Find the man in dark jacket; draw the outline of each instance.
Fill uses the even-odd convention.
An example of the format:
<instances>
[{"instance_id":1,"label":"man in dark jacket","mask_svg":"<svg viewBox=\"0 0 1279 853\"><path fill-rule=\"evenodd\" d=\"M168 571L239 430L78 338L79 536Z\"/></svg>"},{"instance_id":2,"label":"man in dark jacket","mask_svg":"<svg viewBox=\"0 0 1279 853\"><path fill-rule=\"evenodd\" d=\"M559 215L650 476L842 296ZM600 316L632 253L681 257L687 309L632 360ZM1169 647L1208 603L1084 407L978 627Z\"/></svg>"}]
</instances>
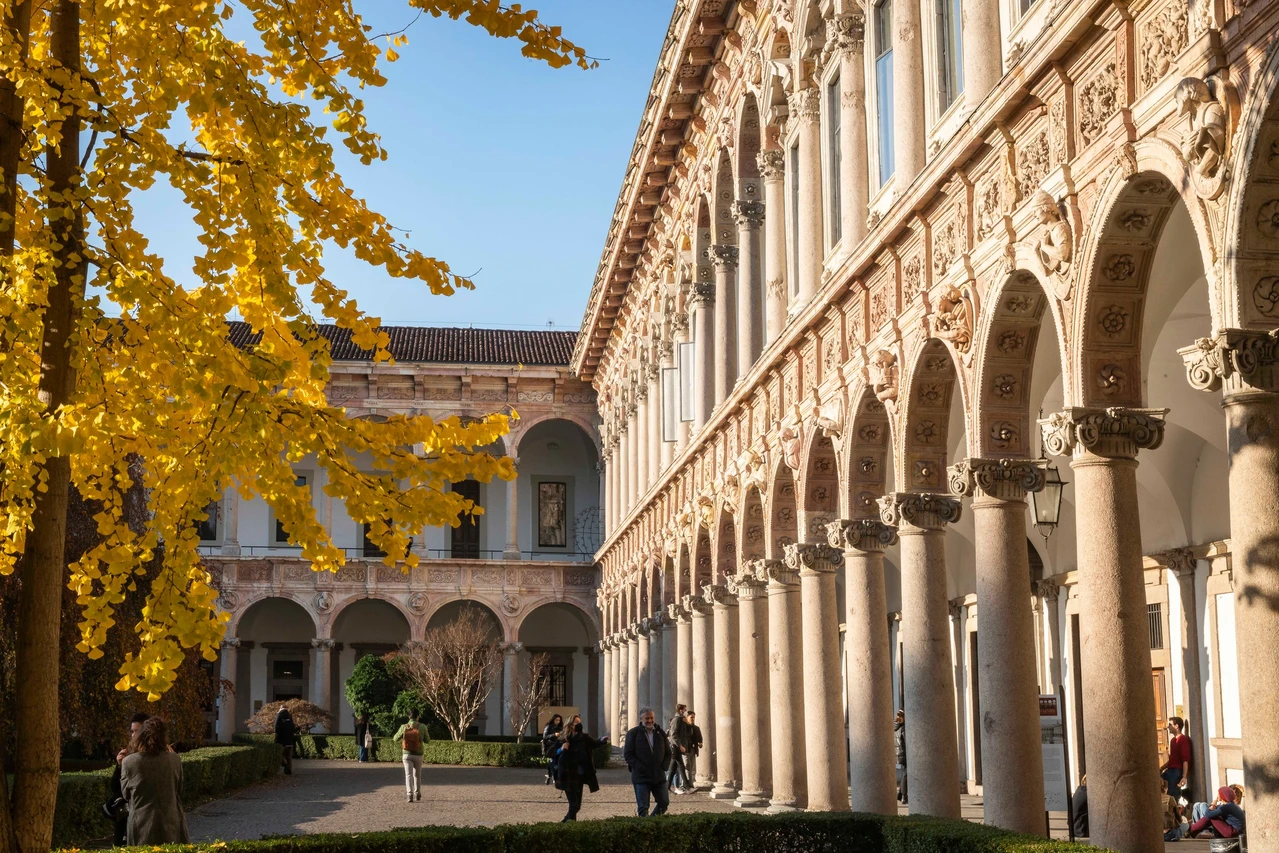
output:
<instances>
[{"instance_id":1,"label":"man in dark jacket","mask_svg":"<svg viewBox=\"0 0 1279 853\"><path fill-rule=\"evenodd\" d=\"M696 712L689 710L685 716L689 729L689 745L688 750L684 757L686 778L686 792L692 792L696 786L696 767L700 752L704 745L702 731L696 724Z\"/></svg>"},{"instance_id":2,"label":"man in dark jacket","mask_svg":"<svg viewBox=\"0 0 1279 853\"><path fill-rule=\"evenodd\" d=\"M652 816L664 814L668 809L669 801L665 775L671 761L671 750L666 734L655 725L655 717L651 708L641 708L639 715L640 725L627 732L624 749L624 758L630 771L636 798L638 815L642 817L649 816L650 794L655 803Z\"/></svg>"},{"instance_id":3,"label":"man in dark jacket","mask_svg":"<svg viewBox=\"0 0 1279 853\"><path fill-rule=\"evenodd\" d=\"M672 760L667 776L668 790L678 794L686 793L691 787L685 763L685 755L689 752L691 729L685 718L686 705L680 704L668 727L669 738L672 746Z\"/></svg>"},{"instance_id":4,"label":"man in dark jacket","mask_svg":"<svg viewBox=\"0 0 1279 853\"><path fill-rule=\"evenodd\" d=\"M894 727L896 758L896 772L898 788L898 800L904 804L908 804L908 788L907 765L905 738L905 716L903 710L899 710L896 715Z\"/></svg>"},{"instance_id":5,"label":"man in dark jacket","mask_svg":"<svg viewBox=\"0 0 1279 853\"><path fill-rule=\"evenodd\" d=\"M282 746L282 758L285 775L292 775L292 764L296 739L296 727L289 711L283 706L278 710L274 723L274 741Z\"/></svg>"}]
</instances>

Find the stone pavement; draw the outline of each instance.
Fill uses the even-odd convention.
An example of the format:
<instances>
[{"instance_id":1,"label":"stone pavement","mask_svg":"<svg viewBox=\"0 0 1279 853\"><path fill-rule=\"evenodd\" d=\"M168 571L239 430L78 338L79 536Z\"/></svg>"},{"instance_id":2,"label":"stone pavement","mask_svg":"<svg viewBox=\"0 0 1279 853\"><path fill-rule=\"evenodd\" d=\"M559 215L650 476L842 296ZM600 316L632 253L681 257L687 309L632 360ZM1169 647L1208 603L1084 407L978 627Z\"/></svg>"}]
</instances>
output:
<instances>
[{"instance_id":1,"label":"stone pavement","mask_svg":"<svg viewBox=\"0 0 1279 853\"><path fill-rule=\"evenodd\" d=\"M542 782L544 775L540 769L433 766L424 767L421 803L405 803L403 770L400 764L298 759L292 776L282 776L195 808L187 814L193 842L256 839L266 835L363 832L433 825L480 826L560 820L568 809L562 793ZM579 819L587 820L634 814L634 802L628 774L621 766L598 771L601 787L597 794L586 793ZM704 794L671 796L671 813L732 812L731 801L712 800ZM963 818L979 822L983 814L980 796L963 796ZM1179 853L1208 853L1208 842L1195 840L1166 845ZM1065 838L1065 814L1052 814L1052 837Z\"/></svg>"}]
</instances>

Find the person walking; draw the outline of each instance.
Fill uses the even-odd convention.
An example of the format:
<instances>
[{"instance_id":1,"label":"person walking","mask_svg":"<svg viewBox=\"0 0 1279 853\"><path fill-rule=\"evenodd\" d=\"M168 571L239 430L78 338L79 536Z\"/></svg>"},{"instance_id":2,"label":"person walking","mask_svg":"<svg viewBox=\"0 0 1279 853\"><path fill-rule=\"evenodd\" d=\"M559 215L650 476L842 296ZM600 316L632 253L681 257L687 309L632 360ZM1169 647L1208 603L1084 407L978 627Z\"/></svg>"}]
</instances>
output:
<instances>
[{"instance_id":1,"label":"person walking","mask_svg":"<svg viewBox=\"0 0 1279 853\"><path fill-rule=\"evenodd\" d=\"M686 713L685 717L688 727L688 739L689 745L684 755L685 771L685 793L692 793L696 786L695 778L697 761L704 745L702 731L696 724L696 713L691 710Z\"/></svg>"},{"instance_id":2,"label":"person walking","mask_svg":"<svg viewBox=\"0 0 1279 853\"><path fill-rule=\"evenodd\" d=\"M547 769L545 784L550 785L556 781L556 768L561 741L560 736L564 729L562 714L554 713L543 730L541 743L542 755L547 758Z\"/></svg>"},{"instance_id":3,"label":"person walking","mask_svg":"<svg viewBox=\"0 0 1279 853\"><path fill-rule=\"evenodd\" d=\"M667 777L668 790L677 794L685 794L691 789L685 762L685 757L689 750L691 730L685 717L686 709L685 704L678 704L676 713L671 719L668 730L672 748L672 761Z\"/></svg>"},{"instance_id":4,"label":"person walking","mask_svg":"<svg viewBox=\"0 0 1279 853\"><path fill-rule=\"evenodd\" d=\"M894 729L896 760L896 774L898 790L897 799L903 804L908 804L908 787L907 764L905 737L905 717L904 710L898 710L894 722Z\"/></svg>"},{"instance_id":5,"label":"person walking","mask_svg":"<svg viewBox=\"0 0 1279 853\"><path fill-rule=\"evenodd\" d=\"M103 814L113 823L113 846L123 846L127 844L127 833L129 809L125 800L121 784L122 762L130 753L130 747L145 721L151 716L143 711L135 714L130 718L128 741L125 746L118 751L109 784L109 797L103 806Z\"/></svg>"},{"instance_id":6,"label":"person walking","mask_svg":"<svg viewBox=\"0 0 1279 853\"><path fill-rule=\"evenodd\" d=\"M410 712L408 721L396 731L394 738L400 742L402 750L402 761L404 766L407 802L420 802L420 778L423 759L423 745L424 739L419 720L419 713L415 710Z\"/></svg>"},{"instance_id":7,"label":"person walking","mask_svg":"<svg viewBox=\"0 0 1279 853\"><path fill-rule=\"evenodd\" d=\"M594 750L609 743L607 736L598 741L585 732L580 721L572 724L563 743L559 749L559 768L557 786L564 790L569 807L566 815L561 822L571 822L576 820L581 807L584 787L595 793L600 789L594 764Z\"/></svg>"},{"instance_id":8,"label":"person walking","mask_svg":"<svg viewBox=\"0 0 1279 853\"><path fill-rule=\"evenodd\" d=\"M282 706L277 712L274 724L274 742L282 746L282 761L285 775L291 775L296 739L296 726L287 708Z\"/></svg>"},{"instance_id":9,"label":"person walking","mask_svg":"<svg viewBox=\"0 0 1279 853\"><path fill-rule=\"evenodd\" d=\"M170 750L165 722L157 717L149 717L139 728L130 745L129 754L121 761L121 788L128 807L127 844L131 846L189 843L190 839L186 819L181 802L183 783L182 763L180 757Z\"/></svg>"},{"instance_id":10,"label":"person walking","mask_svg":"<svg viewBox=\"0 0 1279 853\"><path fill-rule=\"evenodd\" d=\"M1073 817L1073 834L1076 839L1090 837L1086 773L1080 777L1080 782L1072 797L1071 806Z\"/></svg>"},{"instance_id":11,"label":"person walking","mask_svg":"<svg viewBox=\"0 0 1279 853\"><path fill-rule=\"evenodd\" d=\"M636 799L638 816L649 816L650 795L655 804L651 813L655 816L665 814L669 806L665 775L671 759L670 747L666 734L656 726L654 714L651 708L645 707L639 711L640 724L627 732L624 749L624 758L630 772Z\"/></svg>"},{"instance_id":12,"label":"person walking","mask_svg":"<svg viewBox=\"0 0 1279 853\"><path fill-rule=\"evenodd\" d=\"M371 746L372 748L372 734L368 716L363 714L357 717L355 727L355 736L358 749L358 762L363 763L368 762Z\"/></svg>"},{"instance_id":13,"label":"person walking","mask_svg":"<svg viewBox=\"0 0 1279 853\"><path fill-rule=\"evenodd\" d=\"M1192 743L1190 738L1184 734L1185 722L1181 716L1173 716L1168 719L1167 730L1170 737L1167 760L1160 766L1160 776L1167 783L1169 795L1176 799L1186 799L1189 803L1190 787L1190 774L1192 751Z\"/></svg>"}]
</instances>

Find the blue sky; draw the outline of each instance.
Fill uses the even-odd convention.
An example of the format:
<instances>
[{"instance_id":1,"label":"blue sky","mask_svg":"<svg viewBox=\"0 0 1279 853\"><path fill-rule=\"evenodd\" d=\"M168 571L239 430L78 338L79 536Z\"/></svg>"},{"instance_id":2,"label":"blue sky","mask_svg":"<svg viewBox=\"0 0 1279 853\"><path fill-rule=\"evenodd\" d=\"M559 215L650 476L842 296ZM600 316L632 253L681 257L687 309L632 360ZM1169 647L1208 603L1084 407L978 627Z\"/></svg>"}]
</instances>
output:
<instances>
[{"instance_id":1,"label":"blue sky","mask_svg":"<svg viewBox=\"0 0 1279 853\"><path fill-rule=\"evenodd\" d=\"M385 66L388 85L364 92L370 126L381 134L390 159L365 168L350 156L338 160L346 182L398 227L410 231L412 245L449 263L456 272L475 275L477 291L434 297L417 283L395 280L339 252L325 257L331 278L386 324L467 325L578 328L673 6L669 0L543 0L533 4L546 22L562 26L566 36L602 60L597 70L553 69L520 56L518 40L495 40L465 23L421 17L407 33L410 41L397 62ZM196 236L187 208L158 197L138 217L153 245L169 246L170 273L182 281ZM413 17L405 2L370 0L355 5L378 30L397 29Z\"/></svg>"}]
</instances>

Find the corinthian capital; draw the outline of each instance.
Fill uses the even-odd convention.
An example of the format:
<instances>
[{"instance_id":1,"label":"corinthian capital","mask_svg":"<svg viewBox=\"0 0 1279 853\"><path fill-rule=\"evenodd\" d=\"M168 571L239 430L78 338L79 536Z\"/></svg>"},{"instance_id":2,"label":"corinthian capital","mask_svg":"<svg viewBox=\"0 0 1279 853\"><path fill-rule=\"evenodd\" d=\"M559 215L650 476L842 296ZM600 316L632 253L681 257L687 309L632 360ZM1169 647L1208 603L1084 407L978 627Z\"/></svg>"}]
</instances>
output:
<instances>
[{"instance_id":1,"label":"corinthian capital","mask_svg":"<svg viewBox=\"0 0 1279 853\"><path fill-rule=\"evenodd\" d=\"M739 228L754 228L759 226L763 223L765 215L765 202L746 200L736 200L731 207L731 213Z\"/></svg>"},{"instance_id":2,"label":"corinthian capital","mask_svg":"<svg viewBox=\"0 0 1279 853\"><path fill-rule=\"evenodd\" d=\"M715 288L713 283L707 282L699 282L693 286L690 301L694 307L708 307L714 304L715 298Z\"/></svg>"},{"instance_id":3,"label":"corinthian capital","mask_svg":"<svg viewBox=\"0 0 1279 853\"><path fill-rule=\"evenodd\" d=\"M667 615L670 622L675 623L687 621L690 615L688 610L680 603L675 603L667 606Z\"/></svg>"},{"instance_id":4,"label":"corinthian capital","mask_svg":"<svg viewBox=\"0 0 1279 853\"><path fill-rule=\"evenodd\" d=\"M896 543L898 538L895 528L875 519L841 519L827 524L828 541L832 547L844 550L879 551Z\"/></svg>"},{"instance_id":5,"label":"corinthian capital","mask_svg":"<svg viewBox=\"0 0 1279 853\"><path fill-rule=\"evenodd\" d=\"M775 559L764 559L756 562L756 569L757 577L766 582L770 590L782 590L789 586L798 585L798 578L796 572L789 568L784 561Z\"/></svg>"},{"instance_id":6,"label":"corinthian capital","mask_svg":"<svg viewBox=\"0 0 1279 853\"><path fill-rule=\"evenodd\" d=\"M947 524L958 521L962 513L962 506L957 499L944 495L926 493L898 492L885 495L878 500L881 519L885 524L899 528L904 524L924 529L935 530L941 529Z\"/></svg>"},{"instance_id":7,"label":"corinthian capital","mask_svg":"<svg viewBox=\"0 0 1279 853\"><path fill-rule=\"evenodd\" d=\"M769 149L758 152L756 159L757 164L763 180L779 180L784 177L785 169L785 156L783 151L776 149Z\"/></svg>"},{"instance_id":8,"label":"corinthian capital","mask_svg":"<svg viewBox=\"0 0 1279 853\"><path fill-rule=\"evenodd\" d=\"M702 595L689 594L684 597L683 602L684 607L691 617L697 615L707 615L710 611L710 606L704 599Z\"/></svg>"},{"instance_id":9,"label":"corinthian capital","mask_svg":"<svg viewBox=\"0 0 1279 853\"><path fill-rule=\"evenodd\" d=\"M826 543L791 543L784 546L785 565L790 569L801 573L808 572L832 572L842 564L843 557L842 552Z\"/></svg>"},{"instance_id":10,"label":"corinthian capital","mask_svg":"<svg viewBox=\"0 0 1279 853\"><path fill-rule=\"evenodd\" d=\"M739 251L737 246L729 244L716 244L709 247L709 253L712 263L718 268L726 268L730 270L737 268L739 258Z\"/></svg>"},{"instance_id":11,"label":"corinthian capital","mask_svg":"<svg viewBox=\"0 0 1279 853\"><path fill-rule=\"evenodd\" d=\"M834 51L862 54L864 50L865 32L866 21L864 12L857 10L848 14L839 16L834 19L834 26L831 38L831 46Z\"/></svg>"},{"instance_id":12,"label":"corinthian capital","mask_svg":"<svg viewBox=\"0 0 1279 853\"><path fill-rule=\"evenodd\" d=\"M737 602L736 595L730 590L726 584L707 584L702 587L703 599L708 606L735 606Z\"/></svg>"},{"instance_id":13,"label":"corinthian capital","mask_svg":"<svg viewBox=\"0 0 1279 853\"><path fill-rule=\"evenodd\" d=\"M1044 470L1035 460L970 458L948 468L948 484L952 494L962 497L974 497L979 489L984 495L1005 500L1020 500L1029 492L1037 492L1043 488L1045 480Z\"/></svg>"},{"instance_id":14,"label":"corinthian capital","mask_svg":"<svg viewBox=\"0 0 1279 853\"><path fill-rule=\"evenodd\" d=\"M816 87L810 87L788 95L788 102L789 114L792 120L813 123L818 122L820 118L820 93Z\"/></svg>"},{"instance_id":15,"label":"corinthian capital","mask_svg":"<svg viewBox=\"0 0 1279 853\"><path fill-rule=\"evenodd\" d=\"M1279 374L1275 371L1279 360L1279 330L1261 331L1226 329L1214 337L1199 338L1194 345L1177 350L1186 367L1188 382L1197 390L1212 391L1223 390L1226 395L1252 391L1279 392Z\"/></svg>"},{"instance_id":16,"label":"corinthian capital","mask_svg":"<svg viewBox=\"0 0 1279 853\"><path fill-rule=\"evenodd\" d=\"M1045 450L1052 455L1068 455L1082 451L1109 458L1135 458L1138 449L1156 449L1163 441L1166 409L1136 409L1113 407L1104 409L1090 408L1070 408L1039 421Z\"/></svg>"}]
</instances>

